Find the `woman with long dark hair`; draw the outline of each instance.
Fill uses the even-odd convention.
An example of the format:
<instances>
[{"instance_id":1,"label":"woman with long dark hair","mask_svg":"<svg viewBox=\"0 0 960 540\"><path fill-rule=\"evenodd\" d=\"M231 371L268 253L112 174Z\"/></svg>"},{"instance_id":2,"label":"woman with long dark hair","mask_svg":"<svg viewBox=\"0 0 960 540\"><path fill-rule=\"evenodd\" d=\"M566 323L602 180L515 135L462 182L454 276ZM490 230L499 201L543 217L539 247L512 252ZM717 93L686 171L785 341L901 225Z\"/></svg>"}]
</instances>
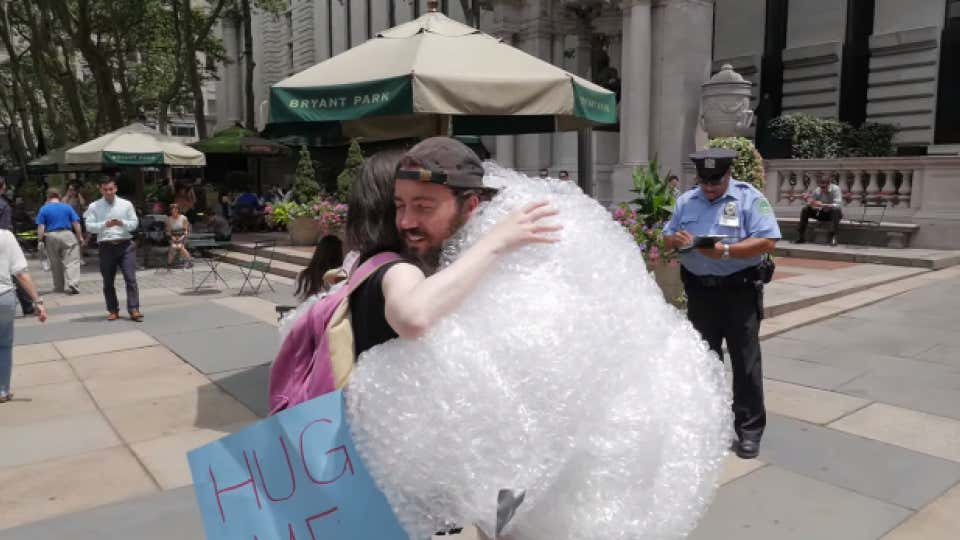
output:
<instances>
[{"instance_id":1,"label":"woman with long dark hair","mask_svg":"<svg viewBox=\"0 0 960 540\"><path fill-rule=\"evenodd\" d=\"M295 295L302 301L321 292L328 291L332 283L325 282L324 277L327 272L341 267L344 261L343 242L336 235L326 235L321 239L316 247L311 260L307 267L298 275Z\"/></svg>"},{"instance_id":2,"label":"woman with long dark hair","mask_svg":"<svg viewBox=\"0 0 960 540\"><path fill-rule=\"evenodd\" d=\"M345 280L356 266L372 256L385 251L403 252L403 243L395 226L394 179L396 166L403 154L401 150L385 150L366 158L359 176L352 184L348 201L348 213L345 231L347 255L343 255L343 244L338 245L334 240L320 241L309 265L299 276L296 294L302 301L301 305L283 317L280 324L281 336L285 336L299 316L307 312L317 300L324 297L336 283ZM329 279L334 275L330 272L339 268L336 279ZM339 256L340 264L334 264Z\"/></svg>"}]
</instances>

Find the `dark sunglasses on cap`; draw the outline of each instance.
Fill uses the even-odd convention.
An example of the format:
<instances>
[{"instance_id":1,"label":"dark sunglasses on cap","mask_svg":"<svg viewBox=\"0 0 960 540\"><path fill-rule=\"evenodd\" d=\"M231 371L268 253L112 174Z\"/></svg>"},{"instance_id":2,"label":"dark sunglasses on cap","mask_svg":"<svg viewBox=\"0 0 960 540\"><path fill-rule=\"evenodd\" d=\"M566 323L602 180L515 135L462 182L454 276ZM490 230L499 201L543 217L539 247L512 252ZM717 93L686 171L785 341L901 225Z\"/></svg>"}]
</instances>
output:
<instances>
[{"instance_id":1,"label":"dark sunglasses on cap","mask_svg":"<svg viewBox=\"0 0 960 540\"><path fill-rule=\"evenodd\" d=\"M699 178L699 183L705 185L718 185L722 184L725 175L718 176L712 176L705 179L703 178Z\"/></svg>"}]
</instances>

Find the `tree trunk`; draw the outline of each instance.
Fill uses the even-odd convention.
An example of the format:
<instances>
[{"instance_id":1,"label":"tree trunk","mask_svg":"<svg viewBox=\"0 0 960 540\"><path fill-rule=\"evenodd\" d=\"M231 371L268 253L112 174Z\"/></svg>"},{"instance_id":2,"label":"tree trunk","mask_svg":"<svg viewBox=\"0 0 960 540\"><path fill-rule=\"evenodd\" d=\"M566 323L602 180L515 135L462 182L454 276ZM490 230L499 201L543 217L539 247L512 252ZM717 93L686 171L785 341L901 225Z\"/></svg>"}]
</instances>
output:
<instances>
[{"instance_id":1,"label":"tree trunk","mask_svg":"<svg viewBox=\"0 0 960 540\"><path fill-rule=\"evenodd\" d=\"M30 47L35 67L35 77L44 101L46 121L53 133L53 147L58 148L66 144L66 128L57 112L57 108L48 73L57 72L56 68L51 65L50 59L53 55L50 49L51 45L49 26L44 24L38 24L36 13L32 7L30 0L22 0L22 6L25 11L31 34ZM40 10L44 10L41 5Z\"/></svg>"},{"instance_id":2,"label":"tree trunk","mask_svg":"<svg viewBox=\"0 0 960 540\"><path fill-rule=\"evenodd\" d=\"M57 47L64 58L62 64L55 51L48 58L58 76L57 79L63 91L72 119L72 124L75 128L78 142L90 140L90 132L81 97L79 85L74 75L73 60L76 56L72 44L69 39L63 39L60 33L56 32ZM41 24L46 28L51 28L53 21L45 1L41 1L39 5L41 14Z\"/></svg>"},{"instance_id":3,"label":"tree trunk","mask_svg":"<svg viewBox=\"0 0 960 540\"><path fill-rule=\"evenodd\" d=\"M47 146L43 130L42 113L42 109L35 93L31 91L27 91L30 114L33 128L33 132L36 138L36 151L35 156L39 157L44 154L49 150Z\"/></svg>"},{"instance_id":4,"label":"tree trunk","mask_svg":"<svg viewBox=\"0 0 960 540\"><path fill-rule=\"evenodd\" d=\"M195 40L193 27L194 23L193 14L190 8L190 0L184 0L182 23L186 37L184 51L183 62L186 70L188 81L193 98L194 119L198 138L202 139L206 138L205 106L201 79L196 56L196 48L200 38L198 35Z\"/></svg>"},{"instance_id":5,"label":"tree trunk","mask_svg":"<svg viewBox=\"0 0 960 540\"><path fill-rule=\"evenodd\" d=\"M67 2L52 0L46 0L53 9L61 24L83 56L94 77L98 95L98 102L101 108L98 113L102 115L111 129L118 129L123 126L123 118L120 102L114 84L113 71L106 57L98 44L93 41L94 34L89 17L91 13L88 0L78 0L76 28Z\"/></svg>"},{"instance_id":6,"label":"tree trunk","mask_svg":"<svg viewBox=\"0 0 960 540\"><path fill-rule=\"evenodd\" d=\"M27 106L21 93L25 87L27 81L23 80L20 62L20 58L11 38L9 22L8 6L5 2L0 5L0 37L7 52L11 75L11 91L13 107L18 117L26 146L31 156L36 156L36 143L31 134L31 118Z\"/></svg>"},{"instance_id":7,"label":"tree trunk","mask_svg":"<svg viewBox=\"0 0 960 540\"><path fill-rule=\"evenodd\" d=\"M247 129L256 131L254 83L254 76L255 64L253 52L252 13L250 3L251 0L242 0L242 11L244 38L244 50L243 54L245 62L244 105L244 116Z\"/></svg>"},{"instance_id":8,"label":"tree trunk","mask_svg":"<svg viewBox=\"0 0 960 540\"><path fill-rule=\"evenodd\" d=\"M22 132L17 124L15 112L5 94L4 85L0 83L0 105L6 113L7 118L11 119L9 123L4 123L4 127L8 134L15 160L21 171L22 179L26 178L28 174L27 167L28 158L24 146Z\"/></svg>"},{"instance_id":9,"label":"tree trunk","mask_svg":"<svg viewBox=\"0 0 960 540\"><path fill-rule=\"evenodd\" d=\"M126 122L130 122L138 117L138 111L133 101L127 78L126 47L120 46L122 45L119 41L117 44L118 49L117 58L117 70L116 77L121 89L121 94Z\"/></svg>"},{"instance_id":10,"label":"tree trunk","mask_svg":"<svg viewBox=\"0 0 960 540\"><path fill-rule=\"evenodd\" d=\"M185 0L184 24L186 31L185 61L190 85L193 93L194 103L194 116L197 129L197 136L201 139L207 138L207 127L205 117L205 101L203 93L203 81L196 57L196 52L206 41L214 25L219 19L227 0L218 0L209 13L203 25L194 30L195 21L190 6L190 0Z\"/></svg>"}]
</instances>

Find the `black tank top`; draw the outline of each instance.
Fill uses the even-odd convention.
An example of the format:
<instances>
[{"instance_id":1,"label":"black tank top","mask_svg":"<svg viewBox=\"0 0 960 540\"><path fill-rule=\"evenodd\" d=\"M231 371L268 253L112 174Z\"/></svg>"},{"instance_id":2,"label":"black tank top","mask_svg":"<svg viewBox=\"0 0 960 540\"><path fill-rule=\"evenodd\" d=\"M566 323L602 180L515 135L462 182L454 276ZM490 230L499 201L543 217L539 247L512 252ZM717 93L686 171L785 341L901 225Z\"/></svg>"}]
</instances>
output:
<instances>
[{"instance_id":1,"label":"black tank top","mask_svg":"<svg viewBox=\"0 0 960 540\"><path fill-rule=\"evenodd\" d=\"M402 261L394 261L384 265L375 272L350 295L350 303L351 324L353 332L355 352L356 356L375 346L399 336L388 323L385 316L385 302L382 286L383 277L390 267Z\"/></svg>"}]
</instances>

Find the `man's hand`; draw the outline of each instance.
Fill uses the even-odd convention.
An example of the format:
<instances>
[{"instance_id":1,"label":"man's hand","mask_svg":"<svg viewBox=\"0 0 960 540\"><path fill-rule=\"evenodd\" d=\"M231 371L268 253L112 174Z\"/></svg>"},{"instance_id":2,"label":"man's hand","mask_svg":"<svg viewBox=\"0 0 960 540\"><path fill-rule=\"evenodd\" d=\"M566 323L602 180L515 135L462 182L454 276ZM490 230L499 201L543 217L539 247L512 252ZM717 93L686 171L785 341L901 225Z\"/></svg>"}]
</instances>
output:
<instances>
[{"instance_id":1,"label":"man's hand","mask_svg":"<svg viewBox=\"0 0 960 540\"><path fill-rule=\"evenodd\" d=\"M823 207L823 203L821 201L813 200L809 202L810 207L815 209L819 209Z\"/></svg>"},{"instance_id":2,"label":"man's hand","mask_svg":"<svg viewBox=\"0 0 960 540\"><path fill-rule=\"evenodd\" d=\"M105 222L106 227L118 226L122 226L123 224L122 220L116 219L111 219Z\"/></svg>"},{"instance_id":3,"label":"man's hand","mask_svg":"<svg viewBox=\"0 0 960 540\"><path fill-rule=\"evenodd\" d=\"M558 211L546 201L529 204L521 210L516 211L504 218L488 233L487 240L493 244L495 252L509 252L521 246L534 243L555 243L560 240L552 234L561 230L563 226L546 222L546 219L557 215Z\"/></svg>"},{"instance_id":4,"label":"man's hand","mask_svg":"<svg viewBox=\"0 0 960 540\"><path fill-rule=\"evenodd\" d=\"M35 307L36 316L38 317L39 322L44 323L47 319L47 312L43 304L36 304Z\"/></svg>"},{"instance_id":5,"label":"man's hand","mask_svg":"<svg viewBox=\"0 0 960 540\"><path fill-rule=\"evenodd\" d=\"M718 240L711 248L698 248L698 251L703 255L711 259L717 260L721 259L724 252L724 244Z\"/></svg>"},{"instance_id":6,"label":"man's hand","mask_svg":"<svg viewBox=\"0 0 960 540\"><path fill-rule=\"evenodd\" d=\"M692 234L684 230L680 230L675 234L670 237L670 246L666 247L680 248L692 244L694 240L694 238Z\"/></svg>"}]
</instances>

